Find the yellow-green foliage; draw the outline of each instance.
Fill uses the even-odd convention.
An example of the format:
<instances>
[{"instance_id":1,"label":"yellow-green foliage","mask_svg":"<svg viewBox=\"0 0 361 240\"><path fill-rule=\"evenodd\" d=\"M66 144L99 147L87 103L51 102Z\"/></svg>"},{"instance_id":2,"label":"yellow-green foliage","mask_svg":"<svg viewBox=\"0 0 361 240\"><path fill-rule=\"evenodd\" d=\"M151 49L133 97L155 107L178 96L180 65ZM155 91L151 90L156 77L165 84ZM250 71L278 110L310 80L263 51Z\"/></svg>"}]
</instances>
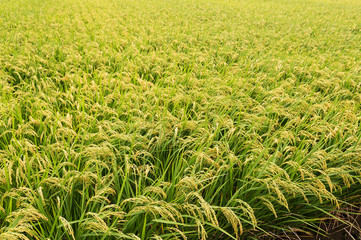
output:
<instances>
[{"instance_id":1,"label":"yellow-green foliage","mask_svg":"<svg viewBox=\"0 0 361 240\"><path fill-rule=\"evenodd\" d=\"M300 231L316 231L318 222L328 213L357 203L361 188L360 174L361 166L361 2L357 0L142 0L21 0L0 1L0 239L78 240L109 239L236 239L251 237L274 236L296 229Z\"/></svg>"}]
</instances>

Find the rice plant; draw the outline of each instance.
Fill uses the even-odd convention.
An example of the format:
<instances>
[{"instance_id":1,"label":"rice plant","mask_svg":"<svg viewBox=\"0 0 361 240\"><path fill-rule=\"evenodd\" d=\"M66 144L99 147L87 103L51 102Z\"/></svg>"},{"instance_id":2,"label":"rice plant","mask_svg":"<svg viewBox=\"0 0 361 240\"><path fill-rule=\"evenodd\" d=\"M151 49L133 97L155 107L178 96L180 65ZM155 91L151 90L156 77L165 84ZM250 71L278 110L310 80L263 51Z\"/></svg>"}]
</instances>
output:
<instances>
[{"instance_id":1,"label":"rice plant","mask_svg":"<svg viewBox=\"0 0 361 240\"><path fill-rule=\"evenodd\" d=\"M285 236L297 239L303 234L328 234L320 228L320 224L330 218L351 226L351 222L340 219L341 214L360 207L361 181L361 35L361 2L357 0L332 1L328 0L283 1L269 0L181 0L67 0L61 1L27 0L0 1L0 240L25 240L198 239L276 239Z\"/></svg>"}]
</instances>

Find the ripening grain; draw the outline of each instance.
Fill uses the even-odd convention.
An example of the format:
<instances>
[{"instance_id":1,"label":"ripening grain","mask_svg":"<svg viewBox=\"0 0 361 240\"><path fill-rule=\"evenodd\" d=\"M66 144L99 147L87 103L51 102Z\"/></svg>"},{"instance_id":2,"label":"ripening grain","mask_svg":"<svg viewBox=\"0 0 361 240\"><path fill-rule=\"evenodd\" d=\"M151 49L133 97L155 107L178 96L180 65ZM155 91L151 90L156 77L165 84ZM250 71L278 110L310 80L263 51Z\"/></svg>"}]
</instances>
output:
<instances>
[{"instance_id":1,"label":"ripening grain","mask_svg":"<svg viewBox=\"0 0 361 240\"><path fill-rule=\"evenodd\" d=\"M337 213L360 205L361 179L361 2L357 0L223 0L62 0L0 1L0 240L33 240L190 239L259 239L317 231L320 221Z\"/></svg>"}]
</instances>

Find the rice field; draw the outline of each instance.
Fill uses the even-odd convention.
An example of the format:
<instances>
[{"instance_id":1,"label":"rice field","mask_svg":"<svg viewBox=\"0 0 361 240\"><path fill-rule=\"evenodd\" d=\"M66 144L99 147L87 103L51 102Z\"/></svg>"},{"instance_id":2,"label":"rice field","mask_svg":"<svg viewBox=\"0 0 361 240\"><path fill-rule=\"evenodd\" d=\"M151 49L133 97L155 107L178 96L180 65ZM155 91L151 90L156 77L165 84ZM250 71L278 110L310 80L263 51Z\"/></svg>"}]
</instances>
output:
<instances>
[{"instance_id":1,"label":"rice field","mask_svg":"<svg viewBox=\"0 0 361 240\"><path fill-rule=\"evenodd\" d=\"M350 220L356 216L360 207L361 179L361 1L356 0L41 0L0 1L0 240L49 240L178 239L299 239L309 234L327 235L327 230L323 226L331 222L346 224L353 239L360 237L360 227Z\"/></svg>"}]
</instances>

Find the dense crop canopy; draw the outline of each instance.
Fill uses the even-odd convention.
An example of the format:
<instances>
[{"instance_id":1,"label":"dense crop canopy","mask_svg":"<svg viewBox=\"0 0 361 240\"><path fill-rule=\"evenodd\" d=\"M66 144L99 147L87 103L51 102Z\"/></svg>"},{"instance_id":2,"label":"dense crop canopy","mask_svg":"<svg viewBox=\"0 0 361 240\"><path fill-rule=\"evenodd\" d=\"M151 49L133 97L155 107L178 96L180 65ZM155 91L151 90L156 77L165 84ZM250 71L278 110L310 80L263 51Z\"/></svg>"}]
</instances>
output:
<instances>
[{"instance_id":1,"label":"dense crop canopy","mask_svg":"<svg viewBox=\"0 0 361 240\"><path fill-rule=\"evenodd\" d=\"M321 220L357 206L361 192L361 2L357 0L223 0L62 0L0 1L0 239L78 240L113 239L256 239L287 234L291 237L306 231L317 231Z\"/></svg>"}]
</instances>

